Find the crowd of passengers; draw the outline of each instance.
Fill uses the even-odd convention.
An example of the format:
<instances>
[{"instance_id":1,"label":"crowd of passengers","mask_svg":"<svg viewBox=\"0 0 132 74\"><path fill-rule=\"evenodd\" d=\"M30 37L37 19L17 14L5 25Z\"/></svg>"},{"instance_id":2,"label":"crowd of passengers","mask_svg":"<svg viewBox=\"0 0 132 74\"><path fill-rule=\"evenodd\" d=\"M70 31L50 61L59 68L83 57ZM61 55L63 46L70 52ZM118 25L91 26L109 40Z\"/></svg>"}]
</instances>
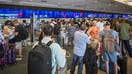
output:
<instances>
[{"instance_id":1,"label":"crowd of passengers","mask_svg":"<svg viewBox=\"0 0 132 74\"><path fill-rule=\"evenodd\" d=\"M124 18L116 19L111 19L91 18L85 18L79 19L75 18L67 20L63 19L51 19L51 21L47 21L38 19L36 20L34 28L35 38L41 43L48 43L48 41L54 41L55 45L54 43L51 48L52 52L52 68L53 66L52 74L56 74L56 71L60 71L61 74L66 74L66 64L67 66L66 57L66 53L65 55L62 51L63 48L64 50L65 46L73 46L73 60L71 65L70 74L74 74L76 65L78 64L78 74L82 74L83 69L83 65L85 62L86 74L98 74L98 68L99 56L103 56L103 59L105 62L106 73L109 74L109 62L112 62L114 65L114 74L118 74L118 69L119 67L117 63L118 56L121 57L126 57L128 54L131 59L132 55L132 49L130 45L130 39L132 39L132 20L130 19L122 19ZM16 60L22 60L23 55L22 54L22 45L27 46L27 39L23 40L24 39L21 39L22 28L26 29L28 32L30 37L31 31L31 24L30 24L25 20L24 19L21 23L17 20L9 20L5 21L4 26L1 26L0 37L0 42L1 44L5 44L9 43L14 44L14 47L18 53ZM8 38L8 39L5 38L9 37Z\"/></svg>"}]
</instances>

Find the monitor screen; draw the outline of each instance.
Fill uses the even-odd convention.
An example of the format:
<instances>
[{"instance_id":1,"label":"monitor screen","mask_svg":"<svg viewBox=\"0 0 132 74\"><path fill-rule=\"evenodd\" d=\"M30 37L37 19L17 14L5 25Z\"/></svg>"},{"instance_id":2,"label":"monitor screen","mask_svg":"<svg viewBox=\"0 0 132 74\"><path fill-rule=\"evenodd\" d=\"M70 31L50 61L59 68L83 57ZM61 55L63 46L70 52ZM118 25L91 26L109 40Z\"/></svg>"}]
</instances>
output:
<instances>
[{"instance_id":1,"label":"monitor screen","mask_svg":"<svg viewBox=\"0 0 132 74\"><path fill-rule=\"evenodd\" d=\"M113 14L113 18L118 18L120 16L117 14Z\"/></svg>"},{"instance_id":2,"label":"monitor screen","mask_svg":"<svg viewBox=\"0 0 132 74\"><path fill-rule=\"evenodd\" d=\"M127 14L123 14L122 17L125 18L129 18L129 15Z\"/></svg>"},{"instance_id":3,"label":"monitor screen","mask_svg":"<svg viewBox=\"0 0 132 74\"><path fill-rule=\"evenodd\" d=\"M94 14L92 13L87 13L88 18L93 18L94 16Z\"/></svg>"},{"instance_id":4,"label":"monitor screen","mask_svg":"<svg viewBox=\"0 0 132 74\"><path fill-rule=\"evenodd\" d=\"M0 8L0 19L3 19L4 17L4 9L2 8Z\"/></svg>"}]
</instances>

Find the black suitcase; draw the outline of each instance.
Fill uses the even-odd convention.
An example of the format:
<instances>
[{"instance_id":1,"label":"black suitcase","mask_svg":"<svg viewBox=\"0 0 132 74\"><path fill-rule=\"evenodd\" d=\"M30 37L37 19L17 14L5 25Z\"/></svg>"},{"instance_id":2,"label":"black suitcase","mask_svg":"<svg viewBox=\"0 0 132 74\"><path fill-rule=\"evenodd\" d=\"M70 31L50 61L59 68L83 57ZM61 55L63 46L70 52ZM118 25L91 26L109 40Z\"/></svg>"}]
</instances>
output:
<instances>
[{"instance_id":1,"label":"black suitcase","mask_svg":"<svg viewBox=\"0 0 132 74\"><path fill-rule=\"evenodd\" d=\"M127 57L122 57L124 58L118 58L118 64L120 68L119 74L127 74Z\"/></svg>"},{"instance_id":2,"label":"black suitcase","mask_svg":"<svg viewBox=\"0 0 132 74\"><path fill-rule=\"evenodd\" d=\"M6 53L5 46L2 44L0 44L0 68L3 69L6 63Z\"/></svg>"},{"instance_id":3,"label":"black suitcase","mask_svg":"<svg viewBox=\"0 0 132 74\"><path fill-rule=\"evenodd\" d=\"M98 57L97 57L95 49L94 50L91 46L87 46L87 48L85 52L84 59L83 59L85 64L86 72L86 74L97 74L98 73L98 69L97 62Z\"/></svg>"},{"instance_id":4,"label":"black suitcase","mask_svg":"<svg viewBox=\"0 0 132 74\"><path fill-rule=\"evenodd\" d=\"M49 47L52 42L50 40L50 43L49 41L47 45L39 45L34 48L29 52L28 61L28 74L51 74L52 69L51 56L51 49Z\"/></svg>"}]
</instances>

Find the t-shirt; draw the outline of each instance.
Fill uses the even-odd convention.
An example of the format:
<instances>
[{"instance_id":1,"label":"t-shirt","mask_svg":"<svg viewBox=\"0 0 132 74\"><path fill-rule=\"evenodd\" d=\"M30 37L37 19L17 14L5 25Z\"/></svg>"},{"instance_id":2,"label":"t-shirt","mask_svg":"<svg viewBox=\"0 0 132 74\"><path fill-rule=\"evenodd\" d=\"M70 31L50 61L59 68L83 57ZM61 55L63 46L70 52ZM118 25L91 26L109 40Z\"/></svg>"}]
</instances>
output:
<instances>
[{"instance_id":1,"label":"t-shirt","mask_svg":"<svg viewBox=\"0 0 132 74\"><path fill-rule=\"evenodd\" d=\"M120 39L125 40L129 40L129 33L130 25L126 23L121 23L119 26L120 30L119 35Z\"/></svg>"},{"instance_id":2,"label":"t-shirt","mask_svg":"<svg viewBox=\"0 0 132 74\"><path fill-rule=\"evenodd\" d=\"M68 28L68 36L70 37L74 37L74 34L76 30L76 27L72 26L71 26L69 27Z\"/></svg>"},{"instance_id":3,"label":"t-shirt","mask_svg":"<svg viewBox=\"0 0 132 74\"><path fill-rule=\"evenodd\" d=\"M118 33L114 30L113 29L113 33L112 33L114 37L114 40L117 40L119 38ZM100 37L103 38L104 34L104 30L100 32Z\"/></svg>"},{"instance_id":4,"label":"t-shirt","mask_svg":"<svg viewBox=\"0 0 132 74\"><path fill-rule=\"evenodd\" d=\"M110 52L114 52L116 50L115 47L116 43L115 45L117 39L119 39L118 33L116 31L109 29L111 30L105 30L101 31L100 36L102 38L103 42L102 47L103 45L103 50Z\"/></svg>"},{"instance_id":5,"label":"t-shirt","mask_svg":"<svg viewBox=\"0 0 132 74\"><path fill-rule=\"evenodd\" d=\"M84 56L87 44L90 44L90 40L87 34L85 34L85 32L81 30L77 31L76 31L74 35L74 41L73 39L74 48L74 52L73 53L79 56Z\"/></svg>"},{"instance_id":6,"label":"t-shirt","mask_svg":"<svg viewBox=\"0 0 132 74\"><path fill-rule=\"evenodd\" d=\"M21 40L22 31L23 27L22 25L19 25L15 27L15 32L18 32L18 35L15 36L15 40L16 42L20 42Z\"/></svg>"},{"instance_id":7,"label":"t-shirt","mask_svg":"<svg viewBox=\"0 0 132 74\"><path fill-rule=\"evenodd\" d=\"M41 25L40 21L36 21L36 30L39 31Z\"/></svg>"}]
</instances>

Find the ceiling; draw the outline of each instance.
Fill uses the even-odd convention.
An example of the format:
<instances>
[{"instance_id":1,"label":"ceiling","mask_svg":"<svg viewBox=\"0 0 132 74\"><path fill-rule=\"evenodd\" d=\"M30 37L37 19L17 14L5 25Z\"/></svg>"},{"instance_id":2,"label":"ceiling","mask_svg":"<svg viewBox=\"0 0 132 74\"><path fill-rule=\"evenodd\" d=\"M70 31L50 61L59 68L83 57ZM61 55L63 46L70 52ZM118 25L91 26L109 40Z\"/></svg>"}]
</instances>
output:
<instances>
[{"instance_id":1,"label":"ceiling","mask_svg":"<svg viewBox=\"0 0 132 74\"><path fill-rule=\"evenodd\" d=\"M132 0L115 0L115 1L128 5L132 6Z\"/></svg>"},{"instance_id":2,"label":"ceiling","mask_svg":"<svg viewBox=\"0 0 132 74\"><path fill-rule=\"evenodd\" d=\"M9 4L18 5L31 6L46 7L57 8L72 9L82 10L95 11L107 12L120 13L125 13L132 14L132 6L130 6L131 4L129 6L128 2L132 2L132 0L0 0L0 3L3 4Z\"/></svg>"}]
</instances>

